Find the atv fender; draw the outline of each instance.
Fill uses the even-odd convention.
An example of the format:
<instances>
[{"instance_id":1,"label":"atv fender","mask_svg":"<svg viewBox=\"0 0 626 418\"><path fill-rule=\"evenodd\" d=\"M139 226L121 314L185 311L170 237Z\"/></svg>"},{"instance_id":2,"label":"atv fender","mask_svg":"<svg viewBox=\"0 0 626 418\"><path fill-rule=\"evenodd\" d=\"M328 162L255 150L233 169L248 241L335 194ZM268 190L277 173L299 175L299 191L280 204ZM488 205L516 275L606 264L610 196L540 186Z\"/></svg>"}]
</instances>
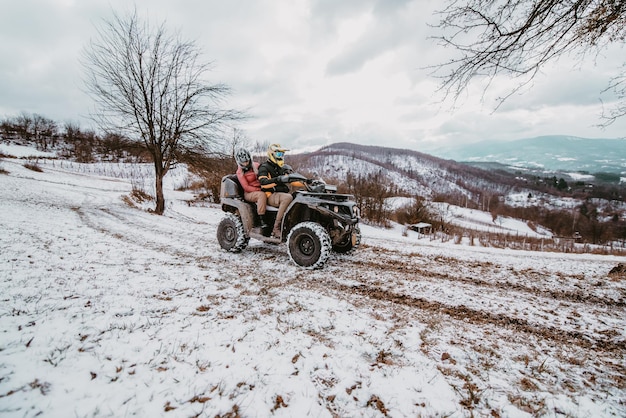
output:
<instances>
[{"instance_id":1,"label":"atv fender","mask_svg":"<svg viewBox=\"0 0 626 418\"><path fill-rule=\"evenodd\" d=\"M237 213L241 219L246 235L248 235L248 231L254 226L254 216L253 205L242 200L238 198L221 198L222 210L226 212Z\"/></svg>"}]
</instances>

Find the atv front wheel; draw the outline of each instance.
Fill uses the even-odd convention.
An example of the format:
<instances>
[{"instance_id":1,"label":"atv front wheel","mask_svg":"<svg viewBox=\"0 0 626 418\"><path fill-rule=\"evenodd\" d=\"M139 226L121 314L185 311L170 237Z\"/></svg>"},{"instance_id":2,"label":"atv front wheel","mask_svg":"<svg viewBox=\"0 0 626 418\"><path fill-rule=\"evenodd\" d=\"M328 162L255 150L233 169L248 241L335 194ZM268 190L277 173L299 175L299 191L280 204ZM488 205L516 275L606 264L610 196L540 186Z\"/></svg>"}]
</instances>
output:
<instances>
[{"instance_id":1,"label":"atv front wheel","mask_svg":"<svg viewBox=\"0 0 626 418\"><path fill-rule=\"evenodd\" d=\"M314 269L321 268L327 260L331 251L331 240L326 230L319 224L312 222L303 222L298 224L291 230L287 239L289 256L298 266Z\"/></svg>"},{"instance_id":2,"label":"atv front wheel","mask_svg":"<svg viewBox=\"0 0 626 418\"><path fill-rule=\"evenodd\" d=\"M359 246L361 239L361 235L360 230L357 225L352 233L347 235L342 241L333 244L332 248L334 252L342 254L346 254L357 248Z\"/></svg>"},{"instance_id":3,"label":"atv front wheel","mask_svg":"<svg viewBox=\"0 0 626 418\"><path fill-rule=\"evenodd\" d=\"M220 222L217 228L217 239L222 249L232 252L239 252L247 247L249 240L245 233L242 221L239 217L231 213L227 213L223 219Z\"/></svg>"}]
</instances>

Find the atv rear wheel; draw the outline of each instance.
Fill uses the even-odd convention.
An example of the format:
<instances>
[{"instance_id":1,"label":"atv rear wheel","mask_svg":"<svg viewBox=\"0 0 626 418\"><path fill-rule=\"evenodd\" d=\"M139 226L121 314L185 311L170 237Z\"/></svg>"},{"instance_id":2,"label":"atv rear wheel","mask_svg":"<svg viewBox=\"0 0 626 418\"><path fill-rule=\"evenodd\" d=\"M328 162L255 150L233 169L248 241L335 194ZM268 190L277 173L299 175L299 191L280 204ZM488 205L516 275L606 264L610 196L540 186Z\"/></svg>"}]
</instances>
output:
<instances>
[{"instance_id":1,"label":"atv rear wheel","mask_svg":"<svg viewBox=\"0 0 626 418\"><path fill-rule=\"evenodd\" d=\"M312 222L302 222L294 227L289 234L287 239L289 256L297 265L313 269L321 268L327 260L331 251L331 240L326 230L319 224Z\"/></svg>"},{"instance_id":2,"label":"atv rear wheel","mask_svg":"<svg viewBox=\"0 0 626 418\"><path fill-rule=\"evenodd\" d=\"M239 252L247 247L249 240L245 233L242 221L239 217L231 213L227 213L223 219L220 222L217 228L217 239L222 249L232 252Z\"/></svg>"}]
</instances>

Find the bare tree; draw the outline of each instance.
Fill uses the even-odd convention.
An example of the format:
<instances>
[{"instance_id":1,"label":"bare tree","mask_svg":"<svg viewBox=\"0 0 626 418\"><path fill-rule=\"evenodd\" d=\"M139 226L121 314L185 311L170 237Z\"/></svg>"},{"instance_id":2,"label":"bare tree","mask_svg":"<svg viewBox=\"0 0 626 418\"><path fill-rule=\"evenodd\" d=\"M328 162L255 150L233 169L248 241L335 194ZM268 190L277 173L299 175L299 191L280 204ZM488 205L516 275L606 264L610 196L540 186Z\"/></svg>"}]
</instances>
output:
<instances>
[{"instance_id":1,"label":"bare tree","mask_svg":"<svg viewBox=\"0 0 626 418\"><path fill-rule=\"evenodd\" d=\"M38 114L33 114L31 117L32 134L38 146L43 150L47 150L49 145L53 147L55 146L58 133L58 128L56 122Z\"/></svg>"},{"instance_id":2,"label":"bare tree","mask_svg":"<svg viewBox=\"0 0 626 418\"><path fill-rule=\"evenodd\" d=\"M248 138L243 130L237 128L233 128L231 138L229 144L229 148L228 152L231 157L234 158L236 153L238 149L242 148L247 149L250 147L250 139Z\"/></svg>"},{"instance_id":3,"label":"bare tree","mask_svg":"<svg viewBox=\"0 0 626 418\"><path fill-rule=\"evenodd\" d=\"M438 39L444 46L451 47L461 53L458 57L444 63L434 66L435 72L443 71L441 88L447 97L457 99L475 77L485 77L491 81L497 75L507 75L518 79L517 87L499 99L501 103L530 82L545 64L565 54L576 53L581 61L590 53L596 53L611 44L623 43L626 38L626 2L622 0L450 0L446 8L438 12L443 17L437 26L444 32ZM615 71L621 75L614 78L608 88L615 91L621 103L604 114L607 125L626 114L626 94L625 67Z\"/></svg>"},{"instance_id":4,"label":"bare tree","mask_svg":"<svg viewBox=\"0 0 626 418\"><path fill-rule=\"evenodd\" d=\"M28 140L32 139L32 127L33 123L32 116L25 112L21 112L15 119L15 127L18 134L21 138Z\"/></svg>"},{"instance_id":5,"label":"bare tree","mask_svg":"<svg viewBox=\"0 0 626 418\"><path fill-rule=\"evenodd\" d=\"M135 139L142 140L153 160L155 169L156 213L161 215L165 209L163 179L184 149L209 150L214 148L225 124L240 117L240 112L220 108L221 101L231 92L225 84L209 84L204 77L211 65L200 61L200 51L194 42L181 40L178 35L170 34L163 23L155 28L140 20L136 11L124 17L114 13L112 19L104 21L98 30L96 39L91 40L84 52L83 63L87 73L86 83L88 90L96 102L96 111L92 116L102 130L120 133Z\"/></svg>"},{"instance_id":6,"label":"bare tree","mask_svg":"<svg viewBox=\"0 0 626 418\"><path fill-rule=\"evenodd\" d=\"M258 162L261 163L265 161L267 155L267 151L271 143L267 140L256 140L251 149L253 160L256 156Z\"/></svg>"}]
</instances>

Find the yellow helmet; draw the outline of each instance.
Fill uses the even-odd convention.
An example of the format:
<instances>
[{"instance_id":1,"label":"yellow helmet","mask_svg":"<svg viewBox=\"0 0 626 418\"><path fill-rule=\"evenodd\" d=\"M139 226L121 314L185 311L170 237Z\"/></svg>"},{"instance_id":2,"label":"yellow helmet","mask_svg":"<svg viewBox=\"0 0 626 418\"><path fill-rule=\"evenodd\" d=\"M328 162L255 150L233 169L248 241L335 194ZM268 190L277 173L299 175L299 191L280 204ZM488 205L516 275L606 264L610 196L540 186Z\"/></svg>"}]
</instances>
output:
<instances>
[{"instance_id":1,"label":"yellow helmet","mask_svg":"<svg viewBox=\"0 0 626 418\"><path fill-rule=\"evenodd\" d=\"M284 165L284 153L289 149L285 149L278 144L271 144L268 148L268 159L272 162L281 167Z\"/></svg>"}]
</instances>

